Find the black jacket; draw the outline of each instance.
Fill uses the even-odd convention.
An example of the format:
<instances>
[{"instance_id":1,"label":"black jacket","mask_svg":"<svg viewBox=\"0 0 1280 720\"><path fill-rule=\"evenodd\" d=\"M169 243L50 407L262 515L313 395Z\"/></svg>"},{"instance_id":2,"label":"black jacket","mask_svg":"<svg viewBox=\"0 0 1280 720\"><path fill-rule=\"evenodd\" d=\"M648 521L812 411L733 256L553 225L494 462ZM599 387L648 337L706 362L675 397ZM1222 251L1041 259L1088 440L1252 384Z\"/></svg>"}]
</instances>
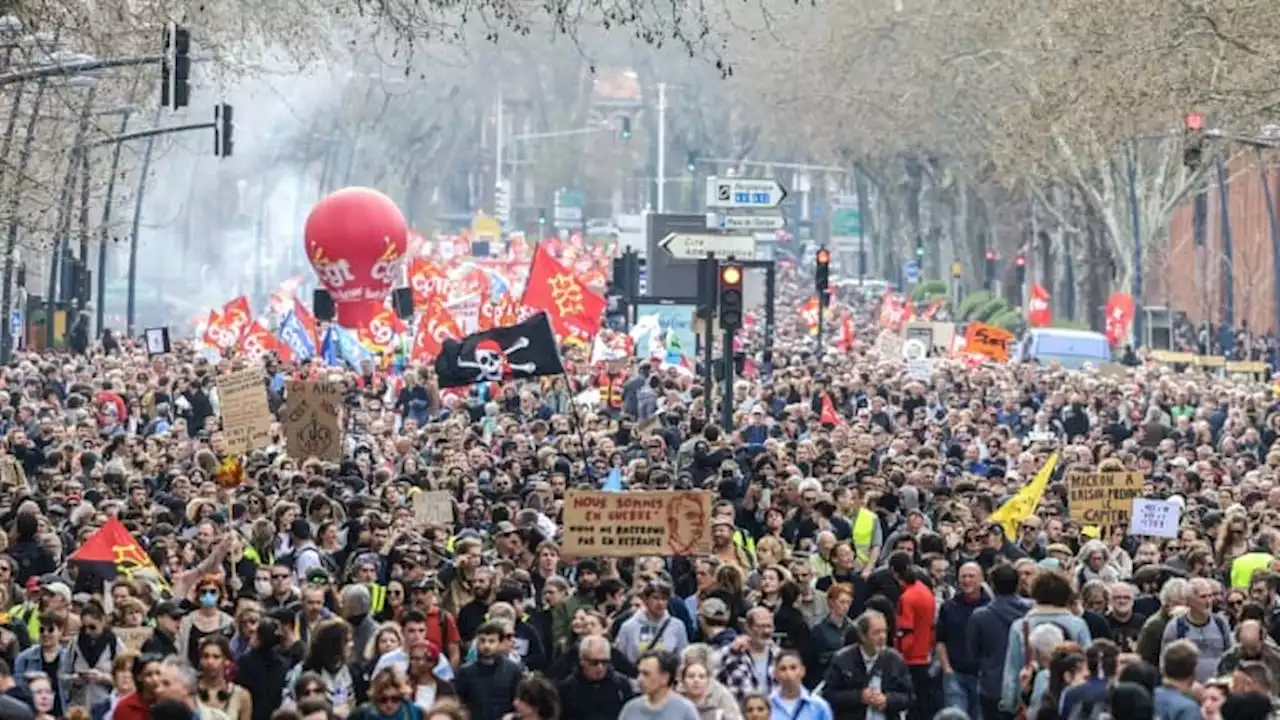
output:
<instances>
[{"instance_id":1,"label":"black jacket","mask_svg":"<svg viewBox=\"0 0 1280 720\"><path fill-rule=\"evenodd\" d=\"M469 712L472 720L500 720L506 714L514 711L513 703L517 687L522 675L522 667L507 657L496 657L492 664L477 662L467 664L458 670L454 682L459 699Z\"/></svg>"},{"instance_id":2,"label":"black jacket","mask_svg":"<svg viewBox=\"0 0 1280 720\"><path fill-rule=\"evenodd\" d=\"M153 632L152 636L145 641L141 648L141 652L145 654L150 653L158 654L163 656L174 655L178 654L175 639L162 630L158 629Z\"/></svg>"},{"instance_id":3,"label":"black jacket","mask_svg":"<svg viewBox=\"0 0 1280 720\"><path fill-rule=\"evenodd\" d=\"M246 689L250 695L252 702L252 720L270 720L274 710L280 705L289 665L274 649L265 651L254 649L242 655L238 663L235 683Z\"/></svg>"},{"instance_id":4,"label":"black jacket","mask_svg":"<svg viewBox=\"0 0 1280 720\"><path fill-rule=\"evenodd\" d=\"M914 702L914 692L906 663L897 652L889 648L882 649L869 674L862 656L860 645L852 645L836 653L825 675L823 696L830 705L835 716L845 720L863 720L866 716L867 706L862 702L861 694L870 684L871 675L880 675L880 691L887 697L886 717L896 717L899 713L910 709Z\"/></svg>"},{"instance_id":5,"label":"black jacket","mask_svg":"<svg viewBox=\"0 0 1280 720\"><path fill-rule=\"evenodd\" d=\"M605 678L599 681L592 681L583 677L580 670L558 684L558 689L562 707L561 717L577 720L614 720L619 717L623 706L636 695L629 680L611 668Z\"/></svg>"}]
</instances>

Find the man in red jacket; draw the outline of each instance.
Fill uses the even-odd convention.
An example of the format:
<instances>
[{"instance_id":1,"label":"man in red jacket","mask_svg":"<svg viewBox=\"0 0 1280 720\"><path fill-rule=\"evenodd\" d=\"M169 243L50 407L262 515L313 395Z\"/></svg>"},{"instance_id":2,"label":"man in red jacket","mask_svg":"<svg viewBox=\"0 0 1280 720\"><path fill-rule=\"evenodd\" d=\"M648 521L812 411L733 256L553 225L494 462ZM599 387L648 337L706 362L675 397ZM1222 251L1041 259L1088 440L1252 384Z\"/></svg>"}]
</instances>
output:
<instances>
[{"instance_id":1,"label":"man in red jacket","mask_svg":"<svg viewBox=\"0 0 1280 720\"><path fill-rule=\"evenodd\" d=\"M915 691L917 701L908 715L911 720L931 720L937 709L936 679L930 673L932 654L935 643L935 597L932 591L916 577L916 572L910 555L902 551L896 551L888 558L888 567L901 588L898 610L897 628L898 632L897 649L905 660Z\"/></svg>"}]
</instances>

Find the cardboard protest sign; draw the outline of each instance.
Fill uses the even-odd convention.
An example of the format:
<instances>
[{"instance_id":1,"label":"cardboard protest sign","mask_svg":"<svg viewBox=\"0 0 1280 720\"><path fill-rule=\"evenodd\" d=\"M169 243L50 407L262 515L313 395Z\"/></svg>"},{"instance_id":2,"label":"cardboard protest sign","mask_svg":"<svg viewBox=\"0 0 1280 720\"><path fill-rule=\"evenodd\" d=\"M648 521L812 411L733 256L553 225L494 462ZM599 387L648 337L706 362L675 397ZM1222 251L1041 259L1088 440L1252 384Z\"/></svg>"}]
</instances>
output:
<instances>
[{"instance_id":1,"label":"cardboard protest sign","mask_svg":"<svg viewBox=\"0 0 1280 720\"><path fill-rule=\"evenodd\" d=\"M341 388L335 383L324 381L289 381L286 385L286 401L283 411L282 423L288 455L298 459L314 458L341 461L343 453L343 434L339 414L343 398Z\"/></svg>"},{"instance_id":2,"label":"cardboard protest sign","mask_svg":"<svg viewBox=\"0 0 1280 720\"><path fill-rule=\"evenodd\" d=\"M586 557L680 556L706 554L711 551L711 510L713 499L712 493L692 491L634 491L630 492L572 491L567 494L564 506L564 528L562 552L570 556Z\"/></svg>"},{"instance_id":3,"label":"cardboard protest sign","mask_svg":"<svg viewBox=\"0 0 1280 720\"><path fill-rule=\"evenodd\" d=\"M137 628L113 628L112 630L116 636L120 639L124 646L126 651L133 654L140 654L142 646L151 638L154 632L154 628L148 627L141 627Z\"/></svg>"},{"instance_id":4,"label":"cardboard protest sign","mask_svg":"<svg viewBox=\"0 0 1280 720\"><path fill-rule=\"evenodd\" d=\"M1106 472L1096 473L1078 472L1067 475L1068 499L1071 520L1087 525L1094 525L1100 527L1129 527L1132 512L1133 500L1141 494L1145 478L1141 472Z\"/></svg>"},{"instance_id":5,"label":"cardboard protest sign","mask_svg":"<svg viewBox=\"0 0 1280 720\"><path fill-rule=\"evenodd\" d=\"M413 504L415 527L420 528L430 526L452 527L455 521L453 496L449 491L441 490L419 492L413 495Z\"/></svg>"},{"instance_id":6,"label":"cardboard protest sign","mask_svg":"<svg viewBox=\"0 0 1280 720\"><path fill-rule=\"evenodd\" d=\"M222 420L222 430L231 452L241 454L266 446L270 443L270 429L272 417L269 407L264 376L261 368L255 367L220 375L217 379L217 388Z\"/></svg>"}]
</instances>

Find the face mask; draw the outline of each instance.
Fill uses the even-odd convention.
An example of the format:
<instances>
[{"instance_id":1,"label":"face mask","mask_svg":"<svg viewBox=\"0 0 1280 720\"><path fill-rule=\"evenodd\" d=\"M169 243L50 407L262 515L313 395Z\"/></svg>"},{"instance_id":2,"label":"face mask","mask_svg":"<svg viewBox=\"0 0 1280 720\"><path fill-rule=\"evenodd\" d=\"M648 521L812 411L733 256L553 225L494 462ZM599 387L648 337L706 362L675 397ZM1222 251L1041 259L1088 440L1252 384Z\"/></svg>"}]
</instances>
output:
<instances>
[{"instance_id":1,"label":"face mask","mask_svg":"<svg viewBox=\"0 0 1280 720\"><path fill-rule=\"evenodd\" d=\"M199 597L200 603L203 608L212 608L216 606L218 598L217 593L201 593Z\"/></svg>"},{"instance_id":2,"label":"face mask","mask_svg":"<svg viewBox=\"0 0 1280 720\"><path fill-rule=\"evenodd\" d=\"M271 594L271 585L269 580L257 580L255 583L254 588L257 595L264 596Z\"/></svg>"}]
</instances>

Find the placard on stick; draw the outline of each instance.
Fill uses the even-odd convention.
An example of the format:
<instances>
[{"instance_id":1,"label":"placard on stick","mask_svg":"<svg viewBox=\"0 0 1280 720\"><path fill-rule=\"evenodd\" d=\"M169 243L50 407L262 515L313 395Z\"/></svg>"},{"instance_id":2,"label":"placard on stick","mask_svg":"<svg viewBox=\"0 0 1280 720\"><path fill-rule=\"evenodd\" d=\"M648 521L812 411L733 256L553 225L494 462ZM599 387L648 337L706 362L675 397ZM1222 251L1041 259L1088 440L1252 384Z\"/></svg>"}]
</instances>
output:
<instances>
[{"instance_id":1,"label":"placard on stick","mask_svg":"<svg viewBox=\"0 0 1280 720\"><path fill-rule=\"evenodd\" d=\"M269 408L263 370L255 367L220 375L217 379L217 387L222 419L222 430L231 453L246 453L269 444L272 416Z\"/></svg>"},{"instance_id":2,"label":"placard on stick","mask_svg":"<svg viewBox=\"0 0 1280 720\"><path fill-rule=\"evenodd\" d=\"M449 491L441 490L423 491L413 494L413 505L415 525L419 529L426 526L437 526L451 528L455 522L453 496Z\"/></svg>"},{"instance_id":3,"label":"placard on stick","mask_svg":"<svg viewBox=\"0 0 1280 720\"><path fill-rule=\"evenodd\" d=\"M314 458L341 461L343 453L343 435L339 412L342 402L342 390L337 384L326 381L288 381L286 385L286 397L282 422L288 455L298 459Z\"/></svg>"},{"instance_id":4,"label":"placard on stick","mask_svg":"<svg viewBox=\"0 0 1280 720\"><path fill-rule=\"evenodd\" d=\"M1145 477L1142 472L1102 472L1098 473L1071 473L1067 475L1068 497L1071 520L1087 525L1093 525L1101 528L1118 527L1128 528L1132 514L1133 499L1141 495Z\"/></svg>"},{"instance_id":5,"label":"placard on stick","mask_svg":"<svg viewBox=\"0 0 1280 720\"><path fill-rule=\"evenodd\" d=\"M568 556L587 557L682 556L704 554L711 552L711 510L713 498L711 493L692 491L637 491L618 493L595 491L572 491L566 495L564 507L564 528L562 552Z\"/></svg>"},{"instance_id":6,"label":"placard on stick","mask_svg":"<svg viewBox=\"0 0 1280 720\"><path fill-rule=\"evenodd\" d=\"M143 645L153 636L154 628L148 627L139 627L137 628L113 628L113 632L121 641L128 653L139 654Z\"/></svg>"}]
</instances>

